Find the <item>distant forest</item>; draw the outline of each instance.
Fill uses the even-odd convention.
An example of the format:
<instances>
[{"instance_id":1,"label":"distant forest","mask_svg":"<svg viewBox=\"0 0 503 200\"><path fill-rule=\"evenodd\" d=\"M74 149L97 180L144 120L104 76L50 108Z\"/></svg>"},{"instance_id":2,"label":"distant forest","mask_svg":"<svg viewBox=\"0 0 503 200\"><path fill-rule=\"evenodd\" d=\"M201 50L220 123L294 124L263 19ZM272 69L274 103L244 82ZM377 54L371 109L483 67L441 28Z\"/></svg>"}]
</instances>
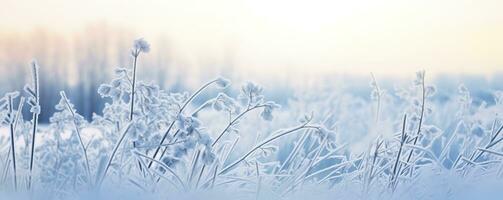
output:
<instances>
[{"instance_id":1,"label":"distant forest","mask_svg":"<svg viewBox=\"0 0 503 200\"><path fill-rule=\"evenodd\" d=\"M131 67L132 63L130 52L132 41L139 37L132 31L110 26L103 24L86 27L85 31L74 34L70 37L42 30L34 31L28 34L21 34L0 32L0 74L1 94L15 90L22 91L24 85L31 80L30 63L35 58L40 66L40 102L42 109L40 121L46 124L54 111L54 107L59 101L59 91L64 90L80 114L90 120L94 112L99 112L103 107L105 102L96 92L101 83L108 82L115 67ZM285 104L295 96L301 96L303 91L293 87L301 86L305 90L309 90L310 84L315 86L322 81L328 88L314 88L330 90L344 90L362 98L368 98L370 87L366 83L370 76L352 77L342 74L326 74L322 76L307 77L308 80L300 80L290 77L288 73L268 75L267 79L257 80L247 77L247 73L241 72L236 69L235 55L232 46L222 52L218 52L219 56L208 58L191 55L181 55L170 41L169 36L153 38L146 38L152 45L152 51L142 57L139 61L139 80L152 81L169 91L190 91L206 81L218 76L222 76L236 80L250 80L257 81L262 84L267 81L269 85L265 93L277 102ZM442 96L442 92L448 94L457 89L458 84L464 83L473 93L475 103L494 103L490 89L503 89L503 76L501 72L490 77L484 77L477 75L461 75L437 76L433 82L446 91L439 91L435 97L436 101L443 101L448 96ZM382 85L392 91L398 83L388 77ZM237 92L241 83L237 83L232 86L233 91L226 92ZM351 80L354 84L347 86L347 80ZM295 95L294 90L301 95ZM310 70L308 65L305 70ZM29 114L27 109L24 114ZM365 81L353 81L356 79Z\"/></svg>"}]
</instances>

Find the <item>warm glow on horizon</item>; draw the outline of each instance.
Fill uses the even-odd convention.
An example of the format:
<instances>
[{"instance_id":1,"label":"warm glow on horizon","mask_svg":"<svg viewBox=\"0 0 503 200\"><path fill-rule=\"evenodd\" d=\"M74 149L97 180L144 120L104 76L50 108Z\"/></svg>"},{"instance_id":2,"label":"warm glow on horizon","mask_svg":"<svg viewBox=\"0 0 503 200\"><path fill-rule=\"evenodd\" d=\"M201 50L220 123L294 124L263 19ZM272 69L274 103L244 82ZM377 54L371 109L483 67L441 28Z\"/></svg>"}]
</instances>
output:
<instances>
[{"instance_id":1,"label":"warm glow on horizon","mask_svg":"<svg viewBox=\"0 0 503 200\"><path fill-rule=\"evenodd\" d=\"M383 1L361 0L354 1L324 0L216 0L212 1L198 0L170 1L158 0L135 0L131 1L113 0L104 1L100 0L75 1L59 0L34 1L22 0L0 0L0 37L4 34L28 33L34 30L42 30L62 34L70 38L92 24L103 23L113 27L120 27L131 31L136 35L145 37L153 40L162 36L169 39L171 44L179 56L187 58L219 58L230 53L236 66L247 72L259 72L265 70L280 72L289 69L291 73L324 73L329 72L393 74L411 73L419 69L425 69L432 73L449 73L490 74L503 68L503 1L491 0L480 1L456 0L436 1L432 0L416 1L387 0Z\"/></svg>"}]
</instances>

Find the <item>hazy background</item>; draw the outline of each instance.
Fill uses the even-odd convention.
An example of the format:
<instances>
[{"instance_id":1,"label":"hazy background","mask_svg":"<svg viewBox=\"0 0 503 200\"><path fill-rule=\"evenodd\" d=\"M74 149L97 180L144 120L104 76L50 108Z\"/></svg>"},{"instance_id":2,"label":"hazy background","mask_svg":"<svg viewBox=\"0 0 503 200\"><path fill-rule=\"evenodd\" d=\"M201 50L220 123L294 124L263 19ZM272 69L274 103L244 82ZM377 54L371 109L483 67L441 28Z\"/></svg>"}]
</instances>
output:
<instances>
[{"instance_id":1,"label":"hazy background","mask_svg":"<svg viewBox=\"0 0 503 200\"><path fill-rule=\"evenodd\" d=\"M103 102L97 96L95 91L100 83L108 79L113 67L131 67L129 49L134 39L143 37L151 43L151 53L141 56L139 70L140 78L154 81L169 90L190 90L216 75L227 76L238 82L253 80L262 83L276 99L283 100L292 96L297 87L318 87L322 84L339 85L351 80L352 85L343 88L366 95L369 73L373 72L379 79L391 82L411 78L418 69L425 69L431 80L438 82L449 89L455 89L458 83L463 82L483 95L490 90L501 88L501 71L503 64L503 1L493 0L472 1L468 0L433 0L411 1L387 0L380 1L366 0L345 1L335 0L135 0L128 1L118 0L46 0L42 1L16 0L0 0L0 91L19 90L29 79L29 62L35 57L41 65L43 120L47 120L57 99L58 90L67 91L81 113L87 117L101 108Z\"/></svg>"}]
</instances>

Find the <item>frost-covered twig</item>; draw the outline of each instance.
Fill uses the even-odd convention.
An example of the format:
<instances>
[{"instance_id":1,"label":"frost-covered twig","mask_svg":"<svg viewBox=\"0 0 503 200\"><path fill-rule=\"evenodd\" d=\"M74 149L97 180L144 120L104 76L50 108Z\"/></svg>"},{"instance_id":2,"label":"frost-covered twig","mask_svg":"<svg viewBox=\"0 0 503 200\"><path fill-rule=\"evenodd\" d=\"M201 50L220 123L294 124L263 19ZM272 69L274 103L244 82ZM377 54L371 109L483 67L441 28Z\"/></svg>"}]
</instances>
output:
<instances>
[{"instance_id":1,"label":"frost-covered twig","mask_svg":"<svg viewBox=\"0 0 503 200\"><path fill-rule=\"evenodd\" d=\"M185 184L182 180L176 173L175 171L168 166L163 163L152 158L137 151L134 151L134 153L149 160L158 164L163 168L170 172L176 179L181 185L185 190L187 188Z\"/></svg>"},{"instance_id":2,"label":"frost-covered twig","mask_svg":"<svg viewBox=\"0 0 503 200\"><path fill-rule=\"evenodd\" d=\"M133 65L132 84L130 100L130 114L129 118L131 122L133 119L135 95L136 78L137 66L137 61L140 54L141 53L148 53L150 50L150 44L149 44L142 38L141 38L134 41L133 48L131 51L131 55L133 56L134 60Z\"/></svg>"},{"instance_id":3,"label":"frost-covered twig","mask_svg":"<svg viewBox=\"0 0 503 200\"><path fill-rule=\"evenodd\" d=\"M9 124L10 136L10 151L12 159L13 179L14 185L14 189L17 190L17 184L18 186L17 177L16 156L15 149L15 128L14 128L16 123L15 119L13 115L13 107L14 107L13 103L13 99L17 97L19 94L15 92L7 94L8 107L8 111L7 115ZM19 110L18 113L20 112Z\"/></svg>"},{"instance_id":4,"label":"frost-covered twig","mask_svg":"<svg viewBox=\"0 0 503 200\"><path fill-rule=\"evenodd\" d=\"M358 161L364 159L360 157L355 159L346 161L330 167L323 170L320 170L316 173L314 173L307 177L309 178L323 172L331 170L331 172L316 182L319 184L320 184L327 180L331 179L333 175L339 172L338 169L347 165Z\"/></svg>"},{"instance_id":5,"label":"frost-covered twig","mask_svg":"<svg viewBox=\"0 0 503 200\"><path fill-rule=\"evenodd\" d=\"M494 146L500 142L503 138L501 138L497 140L498 136L499 136L503 129L503 124L495 133L491 138L489 142L486 146L485 149L488 149ZM475 161L482 156L483 152L483 151L477 155L472 161L476 162Z\"/></svg>"},{"instance_id":6,"label":"frost-covered twig","mask_svg":"<svg viewBox=\"0 0 503 200\"><path fill-rule=\"evenodd\" d=\"M304 144L306 140L309 136L313 130L311 129L307 130L306 129L303 135L302 133L301 139L295 143L295 144L294 148L283 162L283 164L279 167L277 171L280 172L286 167L287 167L291 160L297 155L301 148Z\"/></svg>"},{"instance_id":7,"label":"frost-covered twig","mask_svg":"<svg viewBox=\"0 0 503 200\"><path fill-rule=\"evenodd\" d=\"M30 172L28 182L28 189L32 188L31 187L32 181L33 166L35 149L35 144L36 136L38 121L38 117L41 111L41 108L39 102L40 101L39 94L39 68L38 64L34 61L30 64L32 65L33 84L31 87L27 85L26 85L24 90L28 92L30 96L28 102L32 107L31 106L30 112L32 112L32 137L30 160L29 168Z\"/></svg>"},{"instance_id":8,"label":"frost-covered twig","mask_svg":"<svg viewBox=\"0 0 503 200\"><path fill-rule=\"evenodd\" d=\"M75 131L79 140L80 146L81 144L82 153L84 157L85 161L86 174L88 179L88 183L92 184L90 167L89 160L86 147L85 147L77 121L74 109L72 105L70 103L64 91L60 92L61 97L64 102L66 106L66 108L70 113L72 117L72 121L74 126Z\"/></svg>"},{"instance_id":9,"label":"frost-covered twig","mask_svg":"<svg viewBox=\"0 0 503 200\"><path fill-rule=\"evenodd\" d=\"M371 83L372 88L373 86L374 91L372 91L371 97L374 97L377 102L377 104L375 120L376 123L379 122L380 113L381 107L381 98L382 92L373 73L371 73L372 82Z\"/></svg>"},{"instance_id":10,"label":"frost-covered twig","mask_svg":"<svg viewBox=\"0 0 503 200\"><path fill-rule=\"evenodd\" d=\"M3 183L5 180L7 176L8 168L9 170L9 165L11 161L8 159L10 158L12 149L8 147L8 151L5 160L3 164L3 172L0 181L0 183ZM21 96L17 110L16 116L14 120L15 120L14 125L14 132L18 131L17 130L17 125L19 124L19 120L22 115L22 112L25 101L25 98Z\"/></svg>"},{"instance_id":11,"label":"frost-covered twig","mask_svg":"<svg viewBox=\"0 0 503 200\"><path fill-rule=\"evenodd\" d=\"M378 156L379 152L379 149L382 145L384 141L383 140L379 140L379 137L376 142L376 143L372 158L372 162L370 164L370 169L368 173L368 174L365 175L364 185L365 189L364 189L366 194L373 179L374 175L374 170Z\"/></svg>"},{"instance_id":12,"label":"frost-covered twig","mask_svg":"<svg viewBox=\"0 0 503 200\"><path fill-rule=\"evenodd\" d=\"M312 159L310 159L305 170L295 179L292 181L292 185L283 193L282 192L281 196L284 196L295 188L300 184L304 182L309 176L310 175L309 173L314 165L315 160L319 157L320 153L324 150L324 148L327 142L327 138L325 137L324 137L320 145L316 151L315 154Z\"/></svg>"},{"instance_id":13,"label":"frost-covered twig","mask_svg":"<svg viewBox=\"0 0 503 200\"><path fill-rule=\"evenodd\" d=\"M487 149L482 148L478 148L479 151L486 152L496 155L501 156L503 157L503 153L498 152Z\"/></svg>"},{"instance_id":14,"label":"frost-covered twig","mask_svg":"<svg viewBox=\"0 0 503 200\"><path fill-rule=\"evenodd\" d=\"M229 129L231 127L241 118L247 113L255 109L256 109L267 106L264 104L260 105L258 105L251 107L246 107L248 108L230 121L224 129L218 136L214 141L211 146L214 147L217 143L224 135ZM196 187L198 185L206 166L204 163L199 173L198 182L197 180ZM198 156L194 158L197 160L199 159L199 156Z\"/></svg>"},{"instance_id":15,"label":"frost-covered twig","mask_svg":"<svg viewBox=\"0 0 503 200\"><path fill-rule=\"evenodd\" d=\"M403 147L406 140L407 136L405 132L407 115L404 115L403 121L402 130L399 149L397 155L394 166L393 167L390 182L390 187L391 187L393 191L396 187L398 172L399 163Z\"/></svg>"},{"instance_id":16,"label":"frost-covered twig","mask_svg":"<svg viewBox=\"0 0 503 200\"><path fill-rule=\"evenodd\" d=\"M191 169L187 179L187 183L190 184L191 184L192 180L195 170L196 167L198 163L198 159L201 152L198 148L194 154L191 164L190 170Z\"/></svg>"},{"instance_id":17,"label":"frost-covered twig","mask_svg":"<svg viewBox=\"0 0 503 200\"><path fill-rule=\"evenodd\" d=\"M248 108L233 119L230 121L224 129L218 136L214 141L212 144L213 147L217 144L226 132L228 132L228 129L233 125L241 118L246 115L246 113L250 112L250 111L263 107L267 106L264 104L260 104L262 105L256 105L252 107L248 107Z\"/></svg>"},{"instance_id":18,"label":"frost-covered twig","mask_svg":"<svg viewBox=\"0 0 503 200\"><path fill-rule=\"evenodd\" d=\"M119 139L116 143L112 152L109 158L101 176L96 180L96 186L100 187L104 178L105 178L109 168L117 151L125 137L129 130L132 124L133 123L128 123L125 128Z\"/></svg>"},{"instance_id":19,"label":"frost-covered twig","mask_svg":"<svg viewBox=\"0 0 503 200\"><path fill-rule=\"evenodd\" d=\"M258 149L259 149L263 146L281 137L297 131L299 130L306 129L318 129L319 127L307 125L308 122L306 123L283 132L275 135L270 138L265 140L257 145L237 160L222 169L218 174L221 175L229 171L242 161L244 160Z\"/></svg>"},{"instance_id":20,"label":"frost-covered twig","mask_svg":"<svg viewBox=\"0 0 503 200\"><path fill-rule=\"evenodd\" d=\"M485 152L489 152L490 150L488 149L494 146L503 140L503 138L497 139L503 129L503 125L495 132L493 131L494 133L487 144L484 148L480 148L476 149L480 152L478 154L475 152L468 158L470 162L468 162L466 163L471 163L471 162L476 163L476 162ZM457 165L453 165L454 167ZM457 164L457 162L454 163ZM463 165L462 168L464 167Z\"/></svg>"},{"instance_id":21,"label":"frost-covered twig","mask_svg":"<svg viewBox=\"0 0 503 200\"><path fill-rule=\"evenodd\" d=\"M413 145L416 145L420 137L422 124L423 124L424 113L425 107L426 90L425 87L425 73L424 71L420 71L418 76L419 76L421 84L421 108L417 131L413 141ZM406 161L407 163L410 162L411 159L414 152L414 151L415 150L411 149L408 156ZM414 168L410 168L411 171Z\"/></svg>"}]
</instances>

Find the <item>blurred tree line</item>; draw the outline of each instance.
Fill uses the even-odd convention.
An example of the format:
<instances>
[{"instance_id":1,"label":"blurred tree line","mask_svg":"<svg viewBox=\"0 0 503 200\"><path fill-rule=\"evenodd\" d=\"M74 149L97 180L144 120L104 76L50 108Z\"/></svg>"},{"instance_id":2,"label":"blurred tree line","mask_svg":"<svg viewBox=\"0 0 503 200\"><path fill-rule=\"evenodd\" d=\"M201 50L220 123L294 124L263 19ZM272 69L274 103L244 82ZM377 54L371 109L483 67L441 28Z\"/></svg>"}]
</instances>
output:
<instances>
[{"instance_id":1,"label":"blurred tree line","mask_svg":"<svg viewBox=\"0 0 503 200\"><path fill-rule=\"evenodd\" d=\"M84 31L69 35L65 35L47 31L42 29L36 30L29 33L12 33L0 32L0 90L2 94L15 90L22 91L24 85L31 80L31 69L29 64L34 58L40 66L40 102L42 109L40 119L41 123L48 122L54 111L54 107L60 99L59 91L64 90L67 94L79 113L90 120L92 115L101 111L105 103L96 92L101 83L108 82L115 67L131 67L130 49L133 40L139 37L132 31L106 25L108 24L98 24L86 27ZM187 62L175 59L169 38L161 37L155 38L145 38L152 44L153 50L140 59L139 73L140 79L154 82L165 89L176 91L182 90L193 82L214 77L217 71L224 71L231 74L232 59L224 59L224 61L201 61L204 65L220 67L210 67L211 73L203 73L193 67L187 67ZM190 73L189 77L182 75Z\"/></svg>"}]
</instances>

